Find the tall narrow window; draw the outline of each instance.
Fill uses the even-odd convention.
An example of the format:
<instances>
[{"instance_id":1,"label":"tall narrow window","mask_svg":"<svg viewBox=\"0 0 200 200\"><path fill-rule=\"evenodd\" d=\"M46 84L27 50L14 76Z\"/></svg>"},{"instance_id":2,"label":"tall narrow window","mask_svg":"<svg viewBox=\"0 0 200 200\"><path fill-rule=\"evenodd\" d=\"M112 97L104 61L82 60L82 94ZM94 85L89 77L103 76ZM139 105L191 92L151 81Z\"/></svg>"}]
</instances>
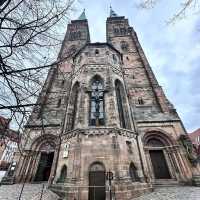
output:
<instances>
[{"instance_id":1,"label":"tall narrow window","mask_svg":"<svg viewBox=\"0 0 200 200\"><path fill-rule=\"evenodd\" d=\"M75 122L77 110L77 106L78 94L79 85L77 82L74 86L73 91L73 95L72 93L73 97L72 95L73 99L72 97L73 102L72 100L73 105L72 120L72 124L71 129L74 129Z\"/></svg>"},{"instance_id":2,"label":"tall narrow window","mask_svg":"<svg viewBox=\"0 0 200 200\"><path fill-rule=\"evenodd\" d=\"M69 110L68 117L67 126L67 130L73 130L74 128L77 112L78 95L79 91L79 83L77 83L79 82L75 83L72 89L72 91L70 101Z\"/></svg>"},{"instance_id":3,"label":"tall narrow window","mask_svg":"<svg viewBox=\"0 0 200 200\"><path fill-rule=\"evenodd\" d=\"M132 148L132 143L130 141L126 141L127 149L129 153L133 153Z\"/></svg>"},{"instance_id":4,"label":"tall narrow window","mask_svg":"<svg viewBox=\"0 0 200 200\"><path fill-rule=\"evenodd\" d=\"M133 163L131 162L130 166L129 167L129 172L132 182L139 181L140 181L140 179L137 172L137 169Z\"/></svg>"},{"instance_id":5,"label":"tall narrow window","mask_svg":"<svg viewBox=\"0 0 200 200\"><path fill-rule=\"evenodd\" d=\"M115 65L117 62L117 58L115 54L111 55L113 56L113 61Z\"/></svg>"},{"instance_id":6,"label":"tall narrow window","mask_svg":"<svg viewBox=\"0 0 200 200\"><path fill-rule=\"evenodd\" d=\"M95 51L95 52L96 57L99 53L99 50L97 48Z\"/></svg>"},{"instance_id":7,"label":"tall narrow window","mask_svg":"<svg viewBox=\"0 0 200 200\"><path fill-rule=\"evenodd\" d=\"M120 121L120 125L122 128L126 128L125 117L123 106L122 99L122 88L120 87L123 87L118 79L117 81L116 79L115 83L115 87L117 102L119 117Z\"/></svg>"},{"instance_id":8,"label":"tall narrow window","mask_svg":"<svg viewBox=\"0 0 200 200\"><path fill-rule=\"evenodd\" d=\"M144 103L144 101L142 97L139 97L138 99L138 103L141 105L145 104Z\"/></svg>"},{"instance_id":9,"label":"tall narrow window","mask_svg":"<svg viewBox=\"0 0 200 200\"><path fill-rule=\"evenodd\" d=\"M57 104L58 109L61 105L61 99L59 99L57 103Z\"/></svg>"},{"instance_id":10,"label":"tall narrow window","mask_svg":"<svg viewBox=\"0 0 200 200\"><path fill-rule=\"evenodd\" d=\"M60 176L58 180L57 181L57 182L62 183L64 183L66 181L67 175L67 167L68 166L64 165L61 170Z\"/></svg>"},{"instance_id":11,"label":"tall narrow window","mask_svg":"<svg viewBox=\"0 0 200 200\"><path fill-rule=\"evenodd\" d=\"M94 126L98 126L103 125L105 124L104 113L104 96L103 83L101 79L97 76L93 79L93 80L91 84L91 88L90 101L90 125Z\"/></svg>"}]
</instances>

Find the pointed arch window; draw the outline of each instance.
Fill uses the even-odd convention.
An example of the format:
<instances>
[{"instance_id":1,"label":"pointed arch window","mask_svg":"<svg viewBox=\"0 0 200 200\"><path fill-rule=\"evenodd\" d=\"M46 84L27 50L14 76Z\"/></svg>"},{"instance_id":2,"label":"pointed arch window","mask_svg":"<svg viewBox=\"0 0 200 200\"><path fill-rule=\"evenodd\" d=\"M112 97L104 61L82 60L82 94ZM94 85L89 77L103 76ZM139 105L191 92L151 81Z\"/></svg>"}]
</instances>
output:
<instances>
[{"instance_id":1,"label":"pointed arch window","mask_svg":"<svg viewBox=\"0 0 200 200\"><path fill-rule=\"evenodd\" d=\"M103 81L97 76L92 80L91 85L90 102L90 125L93 126L100 126L105 124L105 120L104 105L104 96Z\"/></svg>"},{"instance_id":2,"label":"pointed arch window","mask_svg":"<svg viewBox=\"0 0 200 200\"><path fill-rule=\"evenodd\" d=\"M60 176L57 182L62 183L64 183L66 181L67 175L67 166L65 165L64 164L61 170Z\"/></svg>"},{"instance_id":3,"label":"pointed arch window","mask_svg":"<svg viewBox=\"0 0 200 200\"><path fill-rule=\"evenodd\" d=\"M129 168L129 172L132 182L140 181L140 179L137 172L137 169L133 163L134 162L131 162Z\"/></svg>"},{"instance_id":4,"label":"pointed arch window","mask_svg":"<svg viewBox=\"0 0 200 200\"><path fill-rule=\"evenodd\" d=\"M125 117L124 109L123 107L122 92L122 87L123 87L120 81L118 80L116 80L115 83L115 87L117 102L119 117L120 121L120 125L122 128L126 128Z\"/></svg>"},{"instance_id":5,"label":"pointed arch window","mask_svg":"<svg viewBox=\"0 0 200 200\"><path fill-rule=\"evenodd\" d=\"M70 101L70 107L68 115L68 119L67 124L68 124L67 126L67 130L73 130L74 128L77 112L78 95L79 93L79 84L80 83L76 82L73 87L72 89Z\"/></svg>"}]
</instances>

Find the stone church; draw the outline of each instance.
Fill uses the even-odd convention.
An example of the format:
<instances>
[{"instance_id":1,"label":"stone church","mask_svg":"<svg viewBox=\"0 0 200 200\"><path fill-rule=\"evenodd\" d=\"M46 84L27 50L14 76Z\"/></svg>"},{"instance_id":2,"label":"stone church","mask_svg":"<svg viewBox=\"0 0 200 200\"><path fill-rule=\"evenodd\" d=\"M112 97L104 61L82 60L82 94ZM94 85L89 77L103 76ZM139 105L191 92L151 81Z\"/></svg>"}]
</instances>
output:
<instances>
[{"instance_id":1,"label":"stone church","mask_svg":"<svg viewBox=\"0 0 200 200\"><path fill-rule=\"evenodd\" d=\"M17 166L15 173L15 182L39 182L48 181L50 189L60 195L61 199L78 200L106 200L110 199L127 200L152 190L157 184L197 184L200 179L200 171L199 164L185 129L174 107L166 97L161 87L157 81L138 40L136 32L125 17L117 15L111 8L109 17L106 22L106 43L91 43L87 18L84 11L77 20L73 20L68 24L66 34L58 57L57 64L53 65L49 71L42 90L28 122L25 127L27 138L22 139L23 154L16 154Z\"/></svg>"}]
</instances>

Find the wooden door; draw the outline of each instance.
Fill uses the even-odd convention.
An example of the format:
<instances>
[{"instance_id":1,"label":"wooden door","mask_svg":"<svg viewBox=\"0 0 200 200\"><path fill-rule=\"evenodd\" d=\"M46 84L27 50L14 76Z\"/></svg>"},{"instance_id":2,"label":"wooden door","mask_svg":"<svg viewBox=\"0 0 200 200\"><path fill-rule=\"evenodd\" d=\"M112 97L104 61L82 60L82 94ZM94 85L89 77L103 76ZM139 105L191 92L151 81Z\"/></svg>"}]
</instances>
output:
<instances>
[{"instance_id":1,"label":"wooden door","mask_svg":"<svg viewBox=\"0 0 200 200\"><path fill-rule=\"evenodd\" d=\"M105 190L105 172L103 171L90 171L89 174L89 200L105 200L106 195Z\"/></svg>"},{"instance_id":2,"label":"wooden door","mask_svg":"<svg viewBox=\"0 0 200 200\"><path fill-rule=\"evenodd\" d=\"M43 152L42 151L40 158L40 163L39 161L37 172L35 177L35 181L48 181L50 175L52 163L53 162L54 152L49 153Z\"/></svg>"},{"instance_id":3,"label":"wooden door","mask_svg":"<svg viewBox=\"0 0 200 200\"><path fill-rule=\"evenodd\" d=\"M169 179L171 178L168 167L166 161L164 154L162 150L151 150L149 151L152 164L154 173L156 179Z\"/></svg>"}]
</instances>

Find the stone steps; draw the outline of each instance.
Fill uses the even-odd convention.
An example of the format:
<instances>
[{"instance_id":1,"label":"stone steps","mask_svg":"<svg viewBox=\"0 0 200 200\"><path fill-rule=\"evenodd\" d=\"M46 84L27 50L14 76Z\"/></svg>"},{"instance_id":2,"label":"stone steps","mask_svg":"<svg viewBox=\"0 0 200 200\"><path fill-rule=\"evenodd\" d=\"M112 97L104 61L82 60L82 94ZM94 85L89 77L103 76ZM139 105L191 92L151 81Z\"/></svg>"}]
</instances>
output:
<instances>
[{"instance_id":1,"label":"stone steps","mask_svg":"<svg viewBox=\"0 0 200 200\"><path fill-rule=\"evenodd\" d=\"M74 191L78 189L76 189L72 186L73 187L66 186L62 184L54 184L50 186L49 189L56 194L61 198L63 198L69 195L69 193L71 193L76 192Z\"/></svg>"},{"instance_id":2,"label":"stone steps","mask_svg":"<svg viewBox=\"0 0 200 200\"><path fill-rule=\"evenodd\" d=\"M193 175L192 181L193 183L193 185L198 186L200 187L200 175Z\"/></svg>"},{"instance_id":3,"label":"stone steps","mask_svg":"<svg viewBox=\"0 0 200 200\"><path fill-rule=\"evenodd\" d=\"M178 181L177 181L173 179L159 179L161 180L156 180L153 184L154 187L175 187L179 185Z\"/></svg>"}]
</instances>

